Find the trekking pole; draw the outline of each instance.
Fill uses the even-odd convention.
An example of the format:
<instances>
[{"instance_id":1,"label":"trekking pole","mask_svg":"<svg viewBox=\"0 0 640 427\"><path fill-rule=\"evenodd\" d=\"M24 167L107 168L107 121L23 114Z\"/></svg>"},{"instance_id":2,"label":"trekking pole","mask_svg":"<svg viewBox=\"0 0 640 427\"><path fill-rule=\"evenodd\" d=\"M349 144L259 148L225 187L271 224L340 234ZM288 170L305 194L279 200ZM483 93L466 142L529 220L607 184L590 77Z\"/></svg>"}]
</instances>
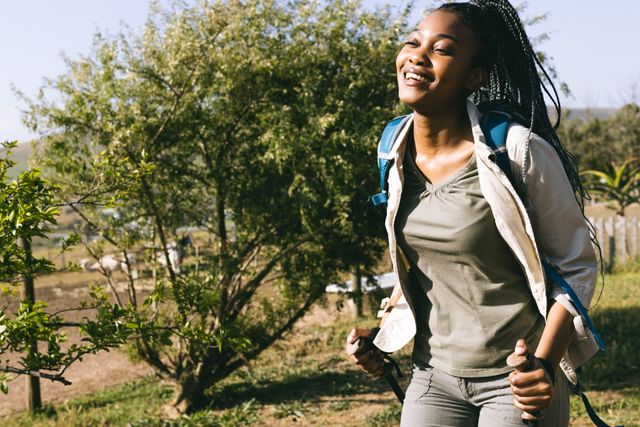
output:
<instances>
[{"instance_id":1,"label":"trekking pole","mask_svg":"<svg viewBox=\"0 0 640 427\"><path fill-rule=\"evenodd\" d=\"M532 357L528 352L524 355L517 355L514 351L507 359L507 365L519 372L525 372L529 371L532 367ZM524 424L532 427L538 427L539 424L538 419L542 414L541 411L528 412L524 411L522 415L522 419Z\"/></svg>"},{"instance_id":2,"label":"trekking pole","mask_svg":"<svg viewBox=\"0 0 640 427\"><path fill-rule=\"evenodd\" d=\"M388 354L383 352L383 358L385 359L383 372L383 376L393 391L395 395L401 404L403 403L405 396L404 392L393 375L393 370L396 370L398 377L402 377L400 369L396 361L389 356ZM377 350L371 338L359 337L353 344L347 344L346 352L350 355L355 356L363 355L369 351L373 351Z\"/></svg>"}]
</instances>

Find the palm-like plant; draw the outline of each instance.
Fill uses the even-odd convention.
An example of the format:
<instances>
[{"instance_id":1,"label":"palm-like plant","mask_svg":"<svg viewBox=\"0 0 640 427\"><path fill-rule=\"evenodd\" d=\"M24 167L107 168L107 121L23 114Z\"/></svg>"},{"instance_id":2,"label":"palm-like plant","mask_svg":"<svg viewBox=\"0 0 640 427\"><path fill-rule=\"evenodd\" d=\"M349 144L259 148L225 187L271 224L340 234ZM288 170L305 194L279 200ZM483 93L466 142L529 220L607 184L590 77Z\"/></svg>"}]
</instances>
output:
<instances>
[{"instance_id":1,"label":"palm-like plant","mask_svg":"<svg viewBox=\"0 0 640 427\"><path fill-rule=\"evenodd\" d=\"M609 206L615 209L617 215L624 216L625 209L632 204L640 202L640 164L637 157L626 159L620 166L613 162L603 170L590 169L582 172L581 175L589 192L605 200Z\"/></svg>"}]
</instances>

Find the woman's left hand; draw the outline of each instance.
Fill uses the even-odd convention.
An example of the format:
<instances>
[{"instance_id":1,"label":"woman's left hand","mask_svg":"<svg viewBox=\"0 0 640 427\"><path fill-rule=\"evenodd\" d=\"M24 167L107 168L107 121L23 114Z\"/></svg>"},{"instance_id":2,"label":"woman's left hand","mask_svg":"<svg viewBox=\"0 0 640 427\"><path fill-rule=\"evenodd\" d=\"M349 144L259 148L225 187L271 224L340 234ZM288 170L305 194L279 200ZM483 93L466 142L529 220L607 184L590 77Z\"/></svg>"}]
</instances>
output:
<instances>
[{"instance_id":1,"label":"woman's left hand","mask_svg":"<svg viewBox=\"0 0 640 427\"><path fill-rule=\"evenodd\" d=\"M514 371L509 375L509 380L515 398L514 405L521 410L530 413L543 410L551 405L553 394L553 387L552 380L536 357L532 357L531 362L533 366L526 372ZM521 339L517 341L515 352L519 355L532 354L529 350L525 341Z\"/></svg>"}]
</instances>

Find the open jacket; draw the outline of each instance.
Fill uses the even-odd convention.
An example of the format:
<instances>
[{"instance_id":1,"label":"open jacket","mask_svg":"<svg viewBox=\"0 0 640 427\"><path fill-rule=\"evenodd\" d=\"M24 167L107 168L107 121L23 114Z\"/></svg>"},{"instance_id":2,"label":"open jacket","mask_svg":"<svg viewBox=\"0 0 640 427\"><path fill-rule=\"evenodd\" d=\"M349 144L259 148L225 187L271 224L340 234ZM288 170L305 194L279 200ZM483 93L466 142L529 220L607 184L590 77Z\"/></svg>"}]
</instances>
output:
<instances>
[{"instance_id":1,"label":"open jacket","mask_svg":"<svg viewBox=\"0 0 640 427\"><path fill-rule=\"evenodd\" d=\"M504 173L494 161L493 151L487 146L480 126L481 114L473 102L468 101L467 109L472 129L481 191L490 206L498 230L520 264L540 314L546 322L548 299L557 299L574 317L574 336L560 364L561 369L572 383L577 383L575 368L593 356L598 350L597 343L568 297L558 285L546 282L540 256L544 256L568 282L584 306L588 309L594 293L597 280L597 262L586 221L578 205L560 159L553 147L540 137L517 123L511 123L507 136L506 145L516 186L520 186L517 191ZM403 186L403 158L407 143L407 135L413 120L413 115L399 133L390 155L394 160L388 175L388 199L386 221L391 261L402 291L402 297L390 312L374 342L382 351L393 352L406 345L416 333L413 300L417 290L409 279L407 263L398 245L395 233L394 222L400 203ZM529 204L526 208L518 193L528 195Z\"/></svg>"}]
</instances>

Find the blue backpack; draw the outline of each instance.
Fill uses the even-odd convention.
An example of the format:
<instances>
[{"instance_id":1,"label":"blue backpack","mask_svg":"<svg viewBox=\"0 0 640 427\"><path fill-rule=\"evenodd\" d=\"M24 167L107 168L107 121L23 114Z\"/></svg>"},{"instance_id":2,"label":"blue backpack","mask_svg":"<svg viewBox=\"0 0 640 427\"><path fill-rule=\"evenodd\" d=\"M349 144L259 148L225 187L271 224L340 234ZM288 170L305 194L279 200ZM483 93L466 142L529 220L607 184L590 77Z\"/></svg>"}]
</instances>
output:
<instances>
[{"instance_id":1,"label":"blue backpack","mask_svg":"<svg viewBox=\"0 0 640 427\"><path fill-rule=\"evenodd\" d=\"M514 118L511 114L501 110L490 110L484 114L481 125L487 145L494 151L496 163L514 185L515 184L506 147L506 138L509 127ZM391 153L395 141L411 115L406 115L395 118L386 125L378 145L377 156L381 191L369 197L369 201L375 206L386 205L388 200L387 183L389 171L394 161ZM558 285L568 294L586 326L592 333L600 351L605 351L605 345L586 310L571 287L557 271L550 264L543 260L542 265L546 276ZM597 427L610 427L600 419L592 408L586 396L581 390L579 383L575 385L569 382L570 387L575 394L580 396L591 419Z\"/></svg>"}]
</instances>

